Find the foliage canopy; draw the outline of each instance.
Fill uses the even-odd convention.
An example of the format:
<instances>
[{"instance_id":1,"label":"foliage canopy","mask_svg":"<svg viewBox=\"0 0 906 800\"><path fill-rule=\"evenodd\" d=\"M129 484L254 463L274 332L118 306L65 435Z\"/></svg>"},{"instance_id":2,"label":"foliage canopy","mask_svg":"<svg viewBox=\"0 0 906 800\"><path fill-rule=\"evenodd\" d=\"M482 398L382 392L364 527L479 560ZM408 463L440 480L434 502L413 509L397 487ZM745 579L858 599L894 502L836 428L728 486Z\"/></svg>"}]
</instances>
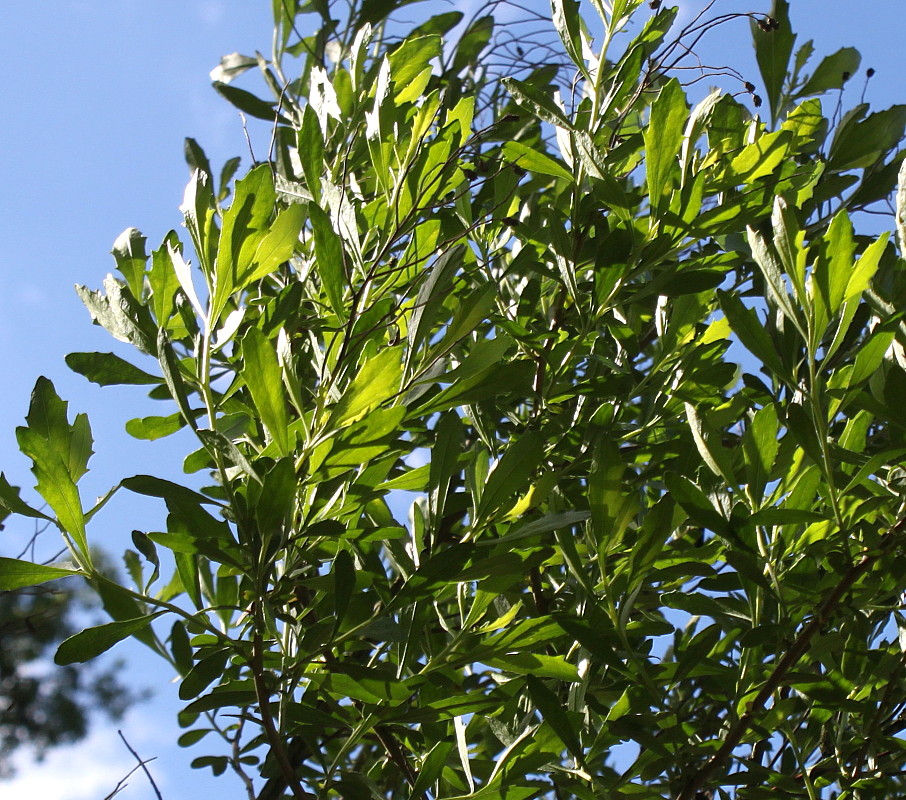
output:
<instances>
[{"instance_id":1,"label":"foliage canopy","mask_svg":"<svg viewBox=\"0 0 906 800\"><path fill-rule=\"evenodd\" d=\"M0 499L9 513L47 519L58 527L71 553L68 565L0 561L0 588L9 589L80 573L97 589L113 621L66 640L57 663L83 662L132 635L169 661L181 677L183 744L207 748L196 765L238 774L251 798L661 798L892 797L903 791L906 666L901 595L906 585L902 399L906 381L906 186L900 173L906 106L828 114L859 65L859 53L846 48L813 64L811 42L796 48L786 0L750 20L766 117L717 89L689 108L683 57L715 22L700 16L677 32L676 9L636 0L594 0L585 20L575 0L554 0L543 65L511 37L502 46L491 15L438 14L401 35L387 17L406 2L361 0L338 22L328 2L274 1L275 43L271 58L228 55L215 72L217 90L244 113L273 123L272 151L234 183L238 159L215 173L197 142L186 141L192 175L182 207L187 237L173 232L149 255L143 235L131 228L113 246L118 276L79 292L94 321L145 356L134 364L110 353L71 353L66 363L97 385L144 384L169 410L129 422L130 435L152 440L189 427L198 439L183 468L206 477L204 488L136 474L114 488L160 498L168 513L161 531L134 531L126 586L94 568L87 526L104 504L85 508L76 487L91 454L90 427L40 378L19 440L51 514L33 508L3 479ZM851 216L896 194L895 237L858 234ZM256 66L274 97L267 101L232 82ZM728 71L735 89L759 106L754 86Z\"/></svg>"}]
</instances>

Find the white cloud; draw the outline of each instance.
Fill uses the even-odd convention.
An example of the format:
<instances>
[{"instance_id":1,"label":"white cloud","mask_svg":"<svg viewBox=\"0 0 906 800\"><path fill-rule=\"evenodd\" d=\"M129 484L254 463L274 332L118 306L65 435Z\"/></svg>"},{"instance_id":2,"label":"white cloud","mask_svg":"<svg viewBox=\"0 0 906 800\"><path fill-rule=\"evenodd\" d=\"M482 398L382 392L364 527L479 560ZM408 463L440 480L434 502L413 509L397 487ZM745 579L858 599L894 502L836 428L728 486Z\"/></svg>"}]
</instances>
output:
<instances>
[{"instance_id":1,"label":"white cloud","mask_svg":"<svg viewBox=\"0 0 906 800\"><path fill-rule=\"evenodd\" d=\"M3 796L13 798L42 797L57 800L99 800L112 792L118 783L137 763L129 754L114 729L97 727L85 740L73 746L59 748L50 752L41 763L24 758L16 758L17 776L2 785ZM117 796L125 799L140 794L129 795L139 780L147 779L136 772L129 780L130 785Z\"/></svg>"},{"instance_id":2,"label":"white cloud","mask_svg":"<svg viewBox=\"0 0 906 800\"><path fill-rule=\"evenodd\" d=\"M205 24L214 25L220 23L225 16L226 10L224 3L217 0L207 0L199 5L197 11L198 16Z\"/></svg>"}]
</instances>

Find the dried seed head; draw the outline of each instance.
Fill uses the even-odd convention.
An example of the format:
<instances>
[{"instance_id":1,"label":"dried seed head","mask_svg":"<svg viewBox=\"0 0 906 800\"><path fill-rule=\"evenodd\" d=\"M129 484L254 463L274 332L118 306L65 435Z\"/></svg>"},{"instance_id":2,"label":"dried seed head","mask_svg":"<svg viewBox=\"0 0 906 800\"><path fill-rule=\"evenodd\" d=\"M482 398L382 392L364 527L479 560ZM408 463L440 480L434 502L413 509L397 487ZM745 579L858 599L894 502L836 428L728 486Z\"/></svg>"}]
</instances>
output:
<instances>
[{"instance_id":1,"label":"dried seed head","mask_svg":"<svg viewBox=\"0 0 906 800\"><path fill-rule=\"evenodd\" d=\"M477 179L478 175L474 170L467 168L462 168L462 172L469 181L473 181Z\"/></svg>"},{"instance_id":2,"label":"dried seed head","mask_svg":"<svg viewBox=\"0 0 906 800\"><path fill-rule=\"evenodd\" d=\"M661 1L662 0L650 0L649 5L652 10L656 10L660 7Z\"/></svg>"},{"instance_id":3,"label":"dried seed head","mask_svg":"<svg viewBox=\"0 0 906 800\"><path fill-rule=\"evenodd\" d=\"M756 88L754 84L748 81L746 81L744 85L747 92L751 93L755 93Z\"/></svg>"},{"instance_id":4,"label":"dried seed head","mask_svg":"<svg viewBox=\"0 0 906 800\"><path fill-rule=\"evenodd\" d=\"M842 74L842 80L844 83L848 81L851 77L851 73L848 71L844 71Z\"/></svg>"},{"instance_id":5,"label":"dried seed head","mask_svg":"<svg viewBox=\"0 0 906 800\"><path fill-rule=\"evenodd\" d=\"M762 103L762 99L759 95L755 94L753 96L753 103L756 108L757 108L761 107Z\"/></svg>"},{"instance_id":6,"label":"dried seed head","mask_svg":"<svg viewBox=\"0 0 906 800\"><path fill-rule=\"evenodd\" d=\"M870 78L874 76L875 72L874 68L868 68L866 72L866 78Z\"/></svg>"}]
</instances>

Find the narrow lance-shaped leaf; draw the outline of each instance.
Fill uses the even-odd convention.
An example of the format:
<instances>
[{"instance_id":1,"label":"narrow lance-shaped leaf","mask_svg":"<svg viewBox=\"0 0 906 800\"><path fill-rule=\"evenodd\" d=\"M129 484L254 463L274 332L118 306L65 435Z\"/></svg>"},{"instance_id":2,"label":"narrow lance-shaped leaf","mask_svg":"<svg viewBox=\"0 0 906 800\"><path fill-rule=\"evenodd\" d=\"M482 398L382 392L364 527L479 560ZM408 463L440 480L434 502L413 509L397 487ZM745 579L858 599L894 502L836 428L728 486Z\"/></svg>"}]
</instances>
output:
<instances>
[{"instance_id":1,"label":"narrow lance-shaped leaf","mask_svg":"<svg viewBox=\"0 0 906 800\"><path fill-rule=\"evenodd\" d=\"M293 204L281 211L257 246L250 269L237 278L237 290L241 290L250 284L272 273L285 262L290 259L299 245L299 237L306 217L305 208L302 204Z\"/></svg>"},{"instance_id":2,"label":"narrow lance-shaped leaf","mask_svg":"<svg viewBox=\"0 0 906 800\"><path fill-rule=\"evenodd\" d=\"M56 664L63 666L75 663L83 663L103 653L119 642L146 629L154 619L164 612L155 613L132 619L112 622L99 626L86 629L68 638L58 647L54 660Z\"/></svg>"},{"instance_id":3,"label":"narrow lance-shaped leaf","mask_svg":"<svg viewBox=\"0 0 906 800\"><path fill-rule=\"evenodd\" d=\"M587 68L582 53L580 5L576 0L551 0L552 20L565 49L576 67L588 76Z\"/></svg>"},{"instance_id":4,"label":"narrow lance-shaped leaf","mask_svg":"<svg viewBox=\"0 0 906 800\"><path fill-rule=\"evenodd\" d=\"M522 143L509 141L504 144L503 151L504 156L518 166L532 172L561 178L571 183L575 177L568 170L548 156Z\"/></svg>"},{"instance_id":5,"label":"narrow lance-shaped leaf","mask_svg":"<svg viewBox=\"0 0 906 800\"><path fill-rule=\"evenodd\" d=\"M184 421L194 429L196 426L195 415L191 408L185 383L182 376L179 361L169 340L166 330L162 327L158 333L158 353L164 379L172 397L176 402Z\"/></svg>"},{"instance_id":6,"label":"narrow lance-shaped leaf","mask_svg":"<svg viewBox=\"0 0 906 800\"><path fill-rule=\"evenodd\" d=\"M132 385L150 385L162 383L160 378L150 374L112 353L93 353L75 352L66 356L65 360L70 369L86 378L90 381L101 386L125 384Z\"/></svg>"},{"instance_id":7,"label":"narrow lance-shaped leaf","mask_svg":"<svg viewBox=\"0 0 906 800\"><path fill-rule=\"evenodd\" d=\"M332 411L328 425L329 429L342 428L359 420L397 393L400 387L401 368L399 348L386 348L366 362L355 376L341 398Z\"/></svg>"},{"instance_id":8,"label":"narrow lance-shaped leaf","mask_svg":"<svg viewBox=\"0 0 906 800\"><path fill-rule=\"evenodd\" d=\"M224 213L214 272L213 299L211 305L211 327L216 325L230 295L237 291L242 277L248 274L258 246L273 214L276 201L276 191L270 165L263 164L254 168L243 178L235 183L232 203Z\"/></svg>"},{"instance_id":9,"label":"narrow lance-shaped leaf","mask_svg":"<svg viewBox=\"0 0 906 800\"><path fill-rule=\"evenodd\" d=\"M326 212L317 204L313 202L308 205L314 240L315 266L328 301L334 312L341 318L345 317L345 309L343 298L346 280L342 242Z\"/></svg>"},{"instance_id":10,"label":"narrow lance-shaped leaf","mask_svg":"<svg viewBox=\"0 0 906 800\"><path fill-rule=\"evenodd\" d=\"M316 203L320 201L321 177L324 172L324 138L316 114L310 105L306 104L302 113L302 122L297 133L297 150L307 185Z\"/></svg>"},{"instance_id":11,"label":"narrow lance-shaped leaf","mask_svg":"<svg viewBox=\"0 0 906 800\"><path fill-rule=\"evenodd\" d=\"M288 417L283 393L282 380L276 353L270 342L258 328L249 328L242 340L243 369L242 376L262 421L274 442L279 454L283 456L289 453Z\"/></svg>"},{"instance_id":12,"label":"narrow lance-shaped leaf","mask_svg":"<svg viewBox=\"0 0 906 800\"><path fill-rule=\"evenodd\" d=\"M776 121L780 116L783 85L786 78L789 63L796 37L790 26L788 0L774 0L770 16L775 21L775 25L752 19L751 28L755 46L756 58L765 88L772 121Z\"/></svg>"},{"instance_id":13,"label":"narrow lance-shaped leaf","mask_svg":"<svg viewBox=\"0 0 906 800\"><path fill-rule=\"evenodd\" d=\"M525 489L529 477L537 468L543 455L543 440L536 431L528 431L508 447L488 476L476 514L475 526L483 522L515 493Z\"/></svg>"},{"instance_id":14,"label":"narrow lance-shaped leaf","mask_svg":"<svg viewBox=\"0 0 906 800\"><path fill-rule=\"evenodd\" d=\"M645 165L649 197L653 206L660 207L664 196L670 191L673 175L677 170L677 155L682 147L683 129L688 114L685 94L678 80L672 77L661 89L651 108L649 124L645 129L644 137L647 154Z\"/></svg>"},{"instance_id":15,"label":"narrow lance-shaped leaf","mask_svg":"<svg viewBox=\"0 0 906 800\"><path fill-rule=\"evenodd\" d=\"M83 574L79 570L35 563L0 556L0 591L5 592L42 584L46 582L66 577Z\"/></svg>"}]
</instances>

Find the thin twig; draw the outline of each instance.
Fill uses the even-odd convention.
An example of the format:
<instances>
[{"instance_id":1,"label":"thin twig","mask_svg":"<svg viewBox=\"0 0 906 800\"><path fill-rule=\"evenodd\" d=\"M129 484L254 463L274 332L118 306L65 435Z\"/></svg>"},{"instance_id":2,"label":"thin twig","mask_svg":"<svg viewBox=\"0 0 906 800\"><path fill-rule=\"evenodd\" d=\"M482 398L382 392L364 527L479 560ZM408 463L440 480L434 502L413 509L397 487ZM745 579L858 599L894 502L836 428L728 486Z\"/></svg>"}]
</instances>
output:
<instances>
[{"instance_id":1,"label":"thin twig","mask_svg":"<svg viewBox=\"0 0 906 800\"><path fill-rule=\"evenodd\" d=\"M139 764L131 769L122 779L120 779L112 791L104 797L104 800L110 800L122 790L127 785L126 781L137 771L142 768L143 764Z\"/></svg>"},{"instance_id":2,"label":"thin twig","mask_svg":"<svg viewBox=\"0 0 906 800\"><path fill-rule=\"evenodd\" d=\"M753 700L747 704L746 710L729 729L720 748L689 780L677 796L675 800L693 800L715 772L725 765L742 738L753 724L755 715L761 710L780 685L787 674L807 652L812 638L822 629L847 592L879 559L897 545L899 537L906 528L906 518L898 522L889 530L876 550L865 552L858 562L851 566L821 604L815 614L802 629L794 642L777 663L769 677Z\"/></svg>"},{"instance_id":3,"label":"thin twig","mask_svg":"<svg viewBox=\"0 0 906 800\"><path fill-rule=\"evenodd\" d=\"M162 796L151 774L146 765L155 758L143 760L129 743L121 730L117 730L118 734L131 754L135 757L138 762L136 769L141 768L146 775L158 800L163 800Z\"/></svg>"}]
</instances>

